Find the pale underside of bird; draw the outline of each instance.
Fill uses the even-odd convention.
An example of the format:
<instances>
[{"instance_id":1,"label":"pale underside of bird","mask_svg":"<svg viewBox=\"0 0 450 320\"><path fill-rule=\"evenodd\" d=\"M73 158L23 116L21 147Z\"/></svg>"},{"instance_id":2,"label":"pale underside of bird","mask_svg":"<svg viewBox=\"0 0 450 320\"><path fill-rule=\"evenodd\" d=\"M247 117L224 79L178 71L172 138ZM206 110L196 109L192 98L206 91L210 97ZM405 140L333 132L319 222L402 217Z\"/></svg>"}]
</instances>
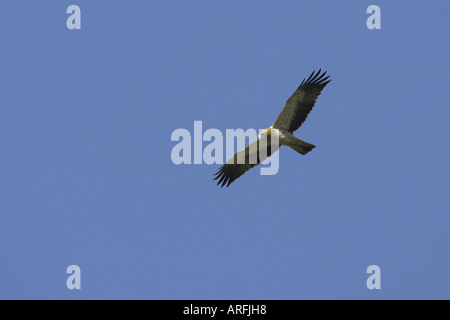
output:
<instances>
[{"instance_id":1,"label":"pale underside of bird","mask_svg":"<svg viewBox=\"0 0 450 320\"><path fill-rule=\"evenodd\" d=\"M215 175L214 180L218 180L218 185L224 186L228 186L234 181L250 169L254 167L269 157L283 145L288 146L304 156L316 146L296 138L293 134L303 123L314 106L324 87L331 81L330 76L326 76L326 71L321 74L321 69L316 73L314 70L311 75L306 79L305 78L297 89L286 102L283 108L274 123L268 128L260 132L257 140L238 152L221 167Z\"/></svg>"}]
</instances>

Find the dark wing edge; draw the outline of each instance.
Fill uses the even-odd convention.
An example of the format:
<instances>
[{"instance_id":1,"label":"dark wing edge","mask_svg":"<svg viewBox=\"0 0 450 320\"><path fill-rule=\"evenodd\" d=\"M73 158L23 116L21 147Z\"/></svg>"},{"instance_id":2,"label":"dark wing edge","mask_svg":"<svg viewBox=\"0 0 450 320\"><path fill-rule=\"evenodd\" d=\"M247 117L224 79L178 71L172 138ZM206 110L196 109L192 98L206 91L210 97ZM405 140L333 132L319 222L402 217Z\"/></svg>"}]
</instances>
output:
<instances>
[{"instance_id":1,"label":"dark wing edge","mask_svg":"<svg viewBox=\"0 0 450 320\"><path fill-rule=\"evenodd\" d=\"M221 185L222 189L225 185L227 187L233 182L249 170L254 167L258 165L262 161L268 158L275 152L280 148L278 146L272 150L270 143L266 146L266 153L261 154L262 158L260 157L259 148L259 139L253 143L257 143L257 148L258 152L256 156L256 163L250 163L249 146L234 155L234 163L228 163L232 160L230 160L219 168L219 170L214 174L215 178L212 180L218 180L217 185ZM237 155L241 152L245 152L245 162L241 164L236 163Z\"/></svg>"},{"instance_id":2,"label":"dark wing edge","mask_svg":"<svg viewBox=\"0 0 450 320\"><path fill-rule=\"evenodd\" d=\"M274 122L273 127L277 128L278 127L283 128L284 122L288 120L284 118L291 114L294 115L285 129L291 132L296 131L303 123L314 106L317 99L320 95L323 89L331 80L329 75L325 77L327 71L322 72L320 68L317 72L313 71L307 79L303 79L302 83L286 102L286 103L280 114ZM300 93L304 93L304 95L299 99ZM287 110L291 108L294 110Z\"/></svg>"},{"instance_id":3,"label":"dark wing edge","mask_svg":"<svg viewBox=\"0 0 450 320\"><path fill-rule=\"evenodd\" d=\"M221 187L228 186L238 178L246 172L253 167L258 164L223 164L215 174L215 178L212 180L218 180L217 185L221 185Z\"/></svg>"}]
</instances>

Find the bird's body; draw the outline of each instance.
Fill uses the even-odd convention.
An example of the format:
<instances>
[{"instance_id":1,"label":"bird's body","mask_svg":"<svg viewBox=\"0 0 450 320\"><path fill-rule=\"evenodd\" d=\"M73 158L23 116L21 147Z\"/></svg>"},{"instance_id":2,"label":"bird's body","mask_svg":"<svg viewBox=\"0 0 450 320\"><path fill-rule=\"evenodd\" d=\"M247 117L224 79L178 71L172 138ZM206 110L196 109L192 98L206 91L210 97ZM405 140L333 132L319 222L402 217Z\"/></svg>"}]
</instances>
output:
<instances>
[{"instance_id":1,"label":"bird's body","mask_svg":"<svg viewBox=\"0 0 450 320\"><path fill-rule=\"evenodd\" d=\"M290 147L303 155L307 154L308 152L312 150L315 146L299 139L294 136L294 134L284 129L277 129L272 126L268 128L261 131L258 136L259 139L265 139L266 136L271 139L275 139L278 141L278 145L281 146L285 145Z\"/></svg>"},{"instance_id":2,"label":"bird's body","mask_svg":"<svg viewBox=\"0 0 450 320\"><path fill-rule=\"evenodd\" d=\"M294 136L294 134L286 130L273 128L272 127L268 129L271 129L272 134L274 133L279 136L278 137L279 145L281 146L283 145L288 146L295 150L303 155L307 154L310 151L315 147L314 145L310 144L299 139Z\"/></svg>"},{"instance_id":3,"label":"bird's body","mask_svg":"<svg viewBox=\"0 0 450 320\"><path fill-rule=\"evenodd\" d=\"M228 186L247 171L269 157L283 145L288 146L299 153L304 155L311 151L315 146L299 139L294 136L293 132L297 130L306 119L322 90L330 81L329 76L325 77L326 72L321 74L321 69L317 73L313 72L307 80L302 82L298 88L286 102L282 110L272 126L266 129L262 130L258 136L258 140L238 152L219 169L214 180L219 179L218 183L222 186Z\"/></svg>"}]
</instances>

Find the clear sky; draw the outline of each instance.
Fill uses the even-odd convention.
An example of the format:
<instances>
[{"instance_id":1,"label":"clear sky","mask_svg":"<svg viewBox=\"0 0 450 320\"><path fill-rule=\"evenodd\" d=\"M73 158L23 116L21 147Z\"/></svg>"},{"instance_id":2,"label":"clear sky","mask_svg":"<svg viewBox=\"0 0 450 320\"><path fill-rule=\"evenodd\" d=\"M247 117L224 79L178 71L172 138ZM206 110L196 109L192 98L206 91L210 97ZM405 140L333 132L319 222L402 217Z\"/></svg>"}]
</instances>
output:
<instances>
[{"instance_id":1,"label":"clear sky","mask_svg":"<svg viewBox=\"0 0 450 320\"><path fill-rule=\"evenodd\" d=\"M450 299L450 129L448 1L116 1L59 0L39 1L1 0L0 13L0 299L418 299ZM222 190L211 180L219 165L176 165L171 162L172 132L179 127L193 132L194 121L203 121L203 129L266 128L272 124L287 99L307 75L321 67L333 77L306 122L295 135L318 146L305 157L288 148L281 148L279 174L264 177L255 168ZM81 8L81 31L66 28L67 6L74 4ZM372 264L381 267L381 290L368 290L366 268ZM69 290L66 286L68 265L81 267L81 290ZM381 30L369 30L366 25L368 5L381 7Z\"/></svg>"}]
</instances>

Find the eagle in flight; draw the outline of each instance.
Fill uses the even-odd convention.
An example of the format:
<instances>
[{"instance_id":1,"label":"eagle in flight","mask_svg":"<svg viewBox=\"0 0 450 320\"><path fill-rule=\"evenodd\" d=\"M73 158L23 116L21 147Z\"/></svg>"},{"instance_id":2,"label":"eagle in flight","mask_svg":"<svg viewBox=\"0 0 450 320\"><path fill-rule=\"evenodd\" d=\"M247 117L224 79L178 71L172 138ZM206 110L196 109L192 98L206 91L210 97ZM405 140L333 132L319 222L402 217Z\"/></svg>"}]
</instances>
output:
<instances>
[{"instance_id":1,"label":"eagle in flight","mask_svg":"<svg viewBox=\"0 0 450 320\"><path fill-rule=\"evenodd\" d=\"M313 71L309 78L303 80L298 88L286 102L283 108L274 123L268 128L261 131L258 136L258 140L238 152L219 169L215 176L214 180L218 180L218 185L224 186L228 186L247 171L266 159L278 150L279 146L284 145L288 146L304 156L316 146L296 138L293 134L303 123L314 106L317 99L326 85L331 81L330 76L326 76L326 71L321 74L321 68L317 73ZM278 143L274 146L271 138L276 136ZM259 148L264 148L266 152L261 152Z\"/></svg>"}]
</instances>

